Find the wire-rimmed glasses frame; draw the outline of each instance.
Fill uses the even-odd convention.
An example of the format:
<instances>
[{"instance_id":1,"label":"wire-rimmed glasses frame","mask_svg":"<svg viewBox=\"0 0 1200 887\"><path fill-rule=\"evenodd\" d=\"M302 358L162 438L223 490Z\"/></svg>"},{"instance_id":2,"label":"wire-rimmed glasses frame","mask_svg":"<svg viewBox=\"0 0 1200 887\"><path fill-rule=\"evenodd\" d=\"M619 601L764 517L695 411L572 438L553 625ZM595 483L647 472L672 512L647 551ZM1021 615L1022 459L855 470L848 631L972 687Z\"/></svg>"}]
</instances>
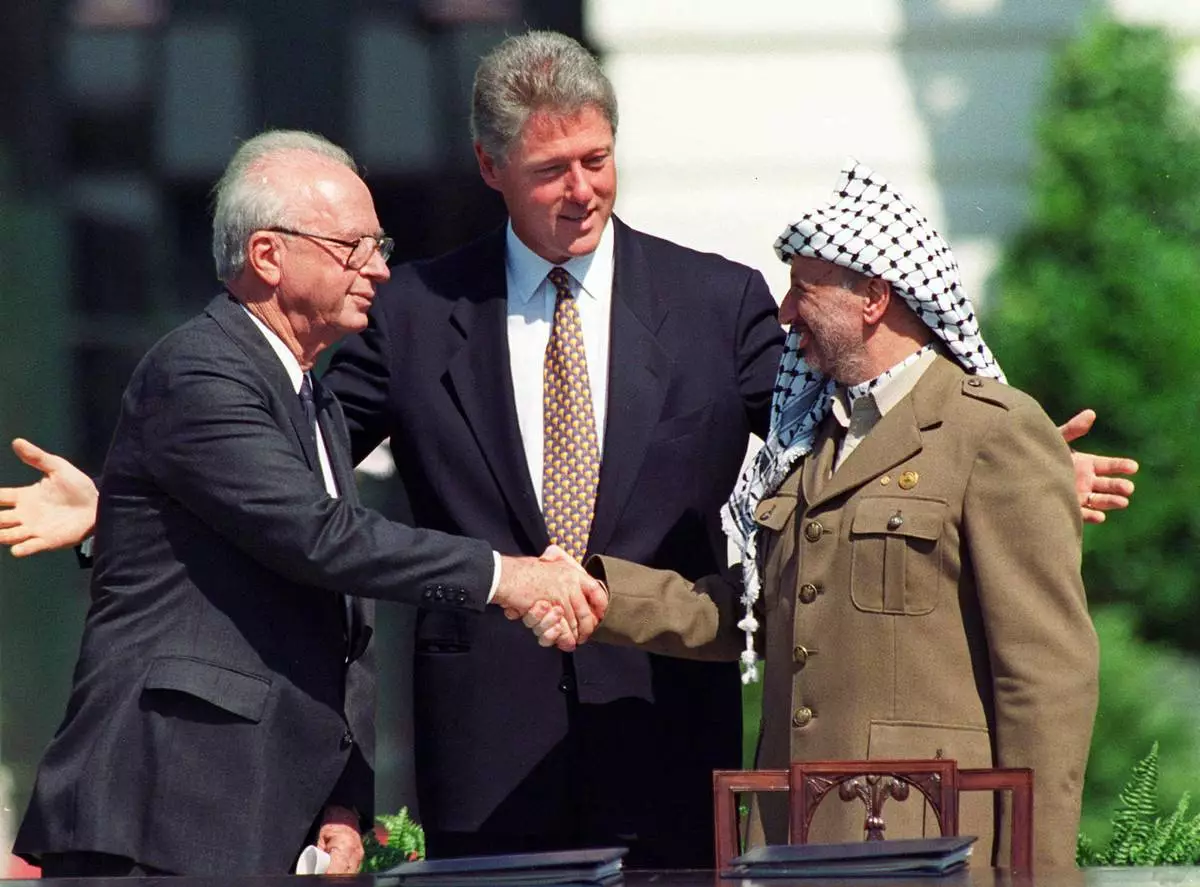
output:
<instances>
[{"instance_id":1,"label":"wire-rimmed glasses frame","mask_svg":"<svg viewBox=\"0 0 1200 887\"><path fill-rule=\"evenodd\" d=\"M350 252L344 262L347 269L357 271L363 269L377 250L385 264L389 259L395 247L394 239L385 235L364 235L354 240L346 240L324 235L278 226L274 226L262 230L288 235L303 237L332 243L350 248Z\"/></svg>"}]
</instances>

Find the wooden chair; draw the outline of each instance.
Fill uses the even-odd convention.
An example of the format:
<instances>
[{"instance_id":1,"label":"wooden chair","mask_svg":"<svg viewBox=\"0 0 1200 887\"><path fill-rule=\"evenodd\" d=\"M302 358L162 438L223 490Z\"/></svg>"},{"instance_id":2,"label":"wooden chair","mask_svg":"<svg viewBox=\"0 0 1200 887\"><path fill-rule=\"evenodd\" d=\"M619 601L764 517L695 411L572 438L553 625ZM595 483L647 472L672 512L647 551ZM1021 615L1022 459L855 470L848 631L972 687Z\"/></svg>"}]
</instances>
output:
<instances>
[{"instance_id":1,"label":"wooden chair","mask_svg":"<svg viewBox=\"0 0 1200 887\"><path fill-rule=\"evenodd\" d=\"M1027 768L959 769L953 760L931 759L923 760L900 760L797 762L788 770L743 771L713 771L716 868L722 871L739 852L738 792L789 792L789 843L806 843L813 816L819 803L835 788L843 801L859 800L864 804L866 840L883 840L885 803L890 799L904 801L915 787L934 812L942 835L958 835L959 793L966 791L1011 791L1011 871L1021 875L1032 871L1033 841L1033 772Z\"/></svg>"}]
</instances>

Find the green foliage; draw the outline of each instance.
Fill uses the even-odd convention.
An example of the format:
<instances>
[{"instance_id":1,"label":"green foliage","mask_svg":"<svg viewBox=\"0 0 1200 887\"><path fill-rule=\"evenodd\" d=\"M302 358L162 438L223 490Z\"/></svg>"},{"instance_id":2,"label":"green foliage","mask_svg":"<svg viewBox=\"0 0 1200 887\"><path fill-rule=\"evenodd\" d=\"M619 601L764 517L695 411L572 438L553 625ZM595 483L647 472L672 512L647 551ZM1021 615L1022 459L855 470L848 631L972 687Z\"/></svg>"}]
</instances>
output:
<instances>
[{"instance_id":1,"label":"green foliage","mask_svg":"<svg viewBox=\"0 0 1200 887\"><path fill-rule=\"evenodd\" d=\"M1200 722L1196 704L1200 696L1200 673L1195 662L1176 652L1142 642L1133 634L1133 616L1127 608L1111 606L1093 608L1093 616L1100 642L1100 698L1084 787L1082 832L1098 844L1110 840L1111 814L1138 755L1155 742L1160 750L1158 762L1164 804L1175 805L1186 791L1200 797Z\"/></svg>"},{"instance_id":2,"label":"green foliage","mask_svg":"<svg viewBox=\"0 0 1200 887\"><path fill-rule=\"evenodd\" d=\"M1117 808L1112 817L1112 835L1106 847L1099 848L1084 836L1080 836L1076 858L1080 865L1144 866L1171 865L1191 865L1200 859L1200 812L1188 819L1189 797L1186 793L1180 800L1171 816L1164 818L1160 815L1156 800L1159 775L1159 745L1154 743L1149 754L1134 766L1131 777L1121 792Z\"/></svg>"},{"instance_id":3,"label":"green foliage","mask_svg":"<svg viewBox=\"0 0 1200 887\"><path fill-rule=\"evenodd\" d=\"M364 834L364 859L361 871L365 873L374 873L388 870L402 863L425 858L425 840L422 826L410 817L405 806L397 814L378 816L376 828Z\"/></svg>"},{"instance_id":4,"label":"green foliage","mask_svg":"<svg viewBox=\"0 0 1200 887\"><path fill-rule=\"evenodd\" d=\"M988 338L1013 383L1031 392L1060 421L1084 406L1095 407L1101 418L1086 442L1088 451L1132 454L1141 462L1137 497L1110 532L1090 533L1083 570L1091 600L1136 602L1141 632L1193 651L1200 650L1200 634L1192 628L1200 614L1195 578L1200 572L1200 470L1193 443L1200 438L1200 414L1194 402L1200 383L1200 349L1194 344L1200 325L1200 134L1197 110L1176 94L1174 47L1160 30L1097 19L1059 57L1040 118L1030 221L1013 241L1000 266L998 291L987 327Z\"/></svg>"}]
</instances>

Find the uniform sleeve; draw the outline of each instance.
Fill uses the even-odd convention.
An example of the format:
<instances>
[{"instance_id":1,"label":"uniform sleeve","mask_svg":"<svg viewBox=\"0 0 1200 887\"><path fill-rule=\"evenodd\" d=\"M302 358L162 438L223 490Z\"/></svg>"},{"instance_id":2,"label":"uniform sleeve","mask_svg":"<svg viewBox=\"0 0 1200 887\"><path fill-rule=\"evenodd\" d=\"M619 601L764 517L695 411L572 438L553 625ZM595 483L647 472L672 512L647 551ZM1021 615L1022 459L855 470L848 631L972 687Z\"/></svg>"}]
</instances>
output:
<instances>
[{"instance_id":1,"label":"uniform sleeve","mask_svg":"<svg viewBox=\"0 0 1200 887\"><path fill-rule=\"evenodd\" d=\"M732 569L725 574L706 576L693 584L674 572L654 569L600 554L588 560L588 571L607 583L610 594L609 608L593 638L607 643L637 647L648 652L688 659L723 661L737 660L745 642L744 633L736 626L741 617L741 584Z\"/></svg>"},{"instance_id":2,"label":"uniform sleeve","mask_svg":"<svg viewBox=\"0 0 1200 887\"><path fill-rule=\"evenodd\" d=\"M323 486L269 408L265 396L245 379L254 377L252 367L225 365L210 358L175 354L167 371L151 372L138 399L143 431L139 444L147 471L163 492L252 558L292 581L352 594L414 604L483 610L492 579L494 557L487 543L397 524L368 509L326 495Z\"/></svg>"},{"instance_id":3,"label":"uniform sleeve","mask_svg":"<svg viewBox=\"0 0 1200 887\"><path fill-rule=\"evenodd\" d=\"M988 640L995 704L995 741L999 766L1030 766L1035 772L1035 854L1038 865L1073 866L1079 822L1081 793L1097 701L1098 644L1088 611L1081 576L1081 522L1067 447L1049 419L1035 404L1020 404L999 417L988 434L974 464L964 504L964 526Z\"/></svg>"}]
</instances>

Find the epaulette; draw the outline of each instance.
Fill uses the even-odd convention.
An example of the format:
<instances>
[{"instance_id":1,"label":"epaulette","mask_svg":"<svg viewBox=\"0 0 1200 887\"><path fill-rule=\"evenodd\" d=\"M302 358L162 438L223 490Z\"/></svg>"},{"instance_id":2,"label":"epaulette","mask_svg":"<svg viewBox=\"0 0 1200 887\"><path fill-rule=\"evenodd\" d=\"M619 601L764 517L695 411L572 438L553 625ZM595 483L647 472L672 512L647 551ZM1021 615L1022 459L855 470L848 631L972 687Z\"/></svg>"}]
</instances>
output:
<instances>
[{"instance_id":1,"label":"epaulette","mask_svg":"<svg viewBox=\"0 0 1200 887\"><path fill-rule=\"evenodd\" d=\"M1021 396L1021 392L1004 383L992 378L973 375L969 375L961 381L961 390L964 395L1008 410L1016 407Z\"/></svg>"}]
</instances>

